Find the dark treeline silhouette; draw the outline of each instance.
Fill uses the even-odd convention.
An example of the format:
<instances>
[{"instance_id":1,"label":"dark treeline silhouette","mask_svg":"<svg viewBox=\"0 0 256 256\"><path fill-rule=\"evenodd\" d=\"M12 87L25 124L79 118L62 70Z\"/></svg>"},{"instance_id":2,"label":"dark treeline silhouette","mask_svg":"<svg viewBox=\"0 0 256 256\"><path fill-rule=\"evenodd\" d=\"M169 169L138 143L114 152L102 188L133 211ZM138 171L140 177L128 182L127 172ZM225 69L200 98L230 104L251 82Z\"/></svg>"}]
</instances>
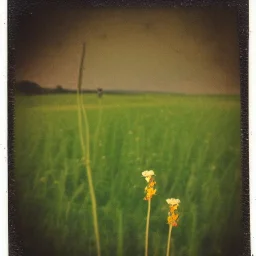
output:
<instances>
[{"instance_id":1,"label":"dark treeline silhouette","mask_svg":"<svg viewBox=\"0 0 256 256\"><path fill-rule=\"evenodd\" d=\"M39 94L43 93L43 88L41 86L34 82L28 81L20 81L15 84L15 91L18 93L30 95L37 94Z\"/></svg>"},{"instance_id":2,"label":"dark treeline silhouette","mask_svg":"<svg viewBox=\"0 0 256 256\"><path fill-rule=\"evenodd\" d=\"M34 82L25 80L26 81L22 81L16 82L15 87L15 89L16 93L26 95L33 95L52 94L66 94L71 93L69 94L77 93L77 91L63 88L61 85L57 85L56 88L44 88L42 87L38 84ZM81 93L93 93L97 92L97 90L82 90Z\"/></svg>"}]
</instances>

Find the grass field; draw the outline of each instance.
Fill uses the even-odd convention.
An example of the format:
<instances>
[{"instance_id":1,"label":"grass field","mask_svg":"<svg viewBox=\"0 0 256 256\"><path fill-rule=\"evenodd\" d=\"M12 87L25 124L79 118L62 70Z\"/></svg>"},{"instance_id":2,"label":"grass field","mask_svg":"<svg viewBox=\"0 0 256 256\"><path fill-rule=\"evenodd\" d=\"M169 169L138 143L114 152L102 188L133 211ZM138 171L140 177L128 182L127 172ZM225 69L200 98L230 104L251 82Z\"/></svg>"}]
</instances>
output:
<instances>
[{"instance_id":1,"label":"grass field","mask_svg":"<svg viewBox=\"0 0 256 256\"><path fill-rule=\"evenodd\" d=\"M242 234L241 227L242 206L240 200L241 189L240 152L240 98L231 96L190 96L148 95L104 95L101 104L95 95L83 95L88 115L90 128L91 165L94 185L97 201L100 239L103 256L126 255L144 256L144 243L147 206L147 202L143 200L145 181L141 176L142 171L152 169L156 172L157 194L152 200L149 236L149 256L165 256L168 230L167 219L168 206L164 199L173 197L181 199L179 226L172 229L171 256L195 256L240 255ZM25 255L49 255L95 256L96 251L86 170L83 161L78 129L78 112L75 95L49 95L47 96L20 96L16 98L15 133L15 175L17 188L19 225L22 232Z\"/></svg>"}]
</instances>

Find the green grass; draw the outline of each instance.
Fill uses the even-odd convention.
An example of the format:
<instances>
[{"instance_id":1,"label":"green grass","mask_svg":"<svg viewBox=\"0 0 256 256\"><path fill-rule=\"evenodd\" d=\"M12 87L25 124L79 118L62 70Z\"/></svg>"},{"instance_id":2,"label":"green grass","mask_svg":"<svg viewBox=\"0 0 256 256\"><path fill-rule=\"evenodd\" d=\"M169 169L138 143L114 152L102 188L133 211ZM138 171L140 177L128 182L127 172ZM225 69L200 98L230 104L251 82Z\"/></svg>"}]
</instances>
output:
<instances>
[{"instance_id":1,"label":"green grass","mask_svg":"<svg viewBox=\"0 0 256 256\"><path fill-rule=\"evenodd\" d=\"M141 172L147 169L152 169L156 172L157 194L152 200L149 239L149 255L160 256L165 255L168 230L167 220L168 206L164 199L171 197L179 198L181 202L179 210L181 215L178 227L173 228L171 252L171 256L195 256L240 255L242 233L240 196L241 192L240 149L240 102L238 97L227 97L154 95L122 96L104 95L101 109L96 95L83 95L90 126L91 166L97 201L102 256L123 255L144 255L144 248L147 202L143 200L145 181L141 176ZM15 134L15 175L17 188L19 225L23 236L24 249L27 255L96 255L96 250L87 177L78 132L78 114L75 95L26 96L16 97Z\"/></svg>"}]
</instances>

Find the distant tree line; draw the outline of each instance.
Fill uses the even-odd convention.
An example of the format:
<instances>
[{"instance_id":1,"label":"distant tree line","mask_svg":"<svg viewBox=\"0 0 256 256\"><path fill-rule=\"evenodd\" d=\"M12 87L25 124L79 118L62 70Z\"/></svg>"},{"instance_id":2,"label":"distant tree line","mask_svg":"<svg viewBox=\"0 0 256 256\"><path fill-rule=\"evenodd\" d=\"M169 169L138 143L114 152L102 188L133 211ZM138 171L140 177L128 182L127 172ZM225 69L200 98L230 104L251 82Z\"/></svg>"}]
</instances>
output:
<instances>
[{"instance_id":1,"label":"distant tree line","mask_svg":"<svg viewBox=\"0 0 256 256\"><path fill-rule=\"evenodd\" d=\"M58 85L54 88L44 88L42 87L38 84L34 82L25 80L27 81L22 81L16 82L15 87L15 92L19 94L28 95L32 95L51 94L60 94L71 93L75 93L78 91L63 88L61 85ZM96 90L83 90L80 92L85 93L95 93L98 91Z\"/></svg>"},{"instance_id":2,"label":"distant tree line","mask_svg":"<svg viewBox=\"0 0 256 256\"><path fill-rule=\"evenodd\" d=\"M38 84L34 82L26 80L22 81L16 82L15 86L15 90L17 94L28 95L34 95L55 94L72 94L77 93L77 90L66 89L64 88L60 85L58 85L54 88L44 88L42 87ZM104 94L142 94L146 92L131 91L129 90L109 90L105 91L104 89ZM98 88L94 90L86 89L82 90L81 93L88 93L97 94L100 99L103 95L103 90L102 88Z\"/></svg>"}]
</instances>

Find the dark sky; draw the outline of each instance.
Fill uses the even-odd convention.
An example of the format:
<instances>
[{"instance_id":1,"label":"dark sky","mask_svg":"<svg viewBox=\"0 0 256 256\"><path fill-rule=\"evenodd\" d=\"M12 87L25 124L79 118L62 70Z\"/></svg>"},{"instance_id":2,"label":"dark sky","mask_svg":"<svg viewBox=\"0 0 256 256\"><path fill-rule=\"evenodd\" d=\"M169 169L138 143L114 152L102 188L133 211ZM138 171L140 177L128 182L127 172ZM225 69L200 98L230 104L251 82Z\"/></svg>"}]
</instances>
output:
<instances>
[{"instance_id":1,"label":"dark sky","mask_svg":"<svg viewBox=\"0 0 256 256\"><path fill-rule=\"evenodd\" d=\"M113 8L103 9L83 9L73 8L43 9L32 13L21 21L16 46L16 80L30 80L38 83L43 87L55 87L60 84L65 88L76 88L80 59L82 48L82 43L86 41L86 56L83 88L95 88L99 86L105 89L140 90L197 93L213 93L236 94L240 93L239 68L239 53L236 18L236 12L228 9L202 8L128 9Z\"/></svg>"}]
</instances>

